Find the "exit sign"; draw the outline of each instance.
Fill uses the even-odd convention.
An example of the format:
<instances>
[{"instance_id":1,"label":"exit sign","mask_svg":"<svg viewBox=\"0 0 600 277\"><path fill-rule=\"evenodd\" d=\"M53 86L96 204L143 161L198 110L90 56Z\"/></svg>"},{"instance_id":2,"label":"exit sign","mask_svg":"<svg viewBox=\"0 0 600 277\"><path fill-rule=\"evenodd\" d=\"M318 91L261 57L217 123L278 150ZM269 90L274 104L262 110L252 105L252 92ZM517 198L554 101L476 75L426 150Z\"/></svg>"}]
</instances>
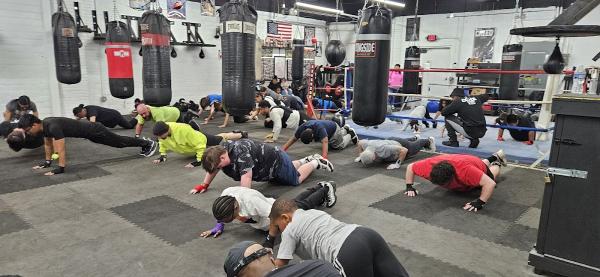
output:
<instances>
[{"instance_id":1,"label":"exit sign","mask_svg":"<svg viewBox=\"0 0 600 277\"><path fill-rule=\"evenodd\" d=\"M427 35L427 38L426 36L427 41L432 42L437 41L438 38L437 35L434 35L430 34L432 35Z\"/></svg>"}]
</instances>

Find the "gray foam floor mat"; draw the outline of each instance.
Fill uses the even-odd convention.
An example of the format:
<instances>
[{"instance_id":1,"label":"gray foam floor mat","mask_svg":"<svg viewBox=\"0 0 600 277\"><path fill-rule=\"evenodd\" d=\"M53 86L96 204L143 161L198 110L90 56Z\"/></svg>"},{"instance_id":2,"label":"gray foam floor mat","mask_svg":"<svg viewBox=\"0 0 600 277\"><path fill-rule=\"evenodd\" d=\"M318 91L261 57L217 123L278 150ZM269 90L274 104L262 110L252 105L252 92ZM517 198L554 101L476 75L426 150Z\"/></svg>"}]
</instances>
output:
<instances>
[{"instance_id":1,"label":"gray foam floor mat","mask_svg":"<svg viewBox=\"0 0 600 277\"><path fill-rule=\"evenodd\" d=\"M214 218L210 215L184 203L167 196L159 196L109 209L121 217L131 222L146 231L175 246L183 244L199 237L199 233L213 227L215 222Z\"/></svg>"},{"instance_id":2,"label":"gray foam floor mat","mask_svg":"<svg viewBox=\"0 0 600 277\"><path fill-rule=\"evenodd\" d=\"M400 262L408 272L410 276L415 277L444 276L450 276L473 277L483 276L459 267L438 260L418 253L404 248L393 245L389 245L392 251Z\"/></svg>"},{"instance_id":3,"label":"gray foam floor mat","mask_svg":"<svg viewBox=\"0 0 600 277\"><path fill-rule=\"evenodd\" d=\"M25 230L31 228L31 226L16 214L12 212L8 211L0 212L0 236L10 233Z\"/></svg>"}]
</instances>

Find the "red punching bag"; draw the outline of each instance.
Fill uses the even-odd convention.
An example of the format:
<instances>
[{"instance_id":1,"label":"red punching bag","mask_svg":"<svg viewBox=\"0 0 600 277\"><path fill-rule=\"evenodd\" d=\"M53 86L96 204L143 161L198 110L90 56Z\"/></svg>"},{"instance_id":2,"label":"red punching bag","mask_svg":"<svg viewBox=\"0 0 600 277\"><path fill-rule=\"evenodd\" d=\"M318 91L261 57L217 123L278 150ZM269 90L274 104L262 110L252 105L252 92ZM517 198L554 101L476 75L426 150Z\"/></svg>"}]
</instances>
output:
<instances>
[{"instance_id":1,"label":"red punching bag","mask_svg":"<svg viewBox=\"0 0 600 277\"><path fill-rule=\"evenodd\" d=\"M116 21L112 21L107 24L106 47L105 51L107 59L109 82L110 89L112 96L122 99L131 98L134 94L134 85L132 59L132 53L129 39L130 37L129 30L124 22Z\"/></svg>"}]
</instances>

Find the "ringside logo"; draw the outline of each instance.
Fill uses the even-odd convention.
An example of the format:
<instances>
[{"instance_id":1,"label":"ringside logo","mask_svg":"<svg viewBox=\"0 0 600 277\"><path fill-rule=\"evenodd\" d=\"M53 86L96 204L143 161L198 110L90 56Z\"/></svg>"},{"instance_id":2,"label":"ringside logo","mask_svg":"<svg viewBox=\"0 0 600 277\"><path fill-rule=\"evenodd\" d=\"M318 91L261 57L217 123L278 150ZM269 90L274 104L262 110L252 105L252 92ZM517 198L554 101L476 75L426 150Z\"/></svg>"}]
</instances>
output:
<instances>
[{"instance_id":1,"label":"ringside logo","mask_svg":"<svg viewBox=\"0 0 600 277\"><path fill-rule=\"evenodd\" d=\"M362 41L360 42L356 42L355 52L355 56L358 57L376 57L376 42L374 41Z\"/></svg>"}]
</instances>

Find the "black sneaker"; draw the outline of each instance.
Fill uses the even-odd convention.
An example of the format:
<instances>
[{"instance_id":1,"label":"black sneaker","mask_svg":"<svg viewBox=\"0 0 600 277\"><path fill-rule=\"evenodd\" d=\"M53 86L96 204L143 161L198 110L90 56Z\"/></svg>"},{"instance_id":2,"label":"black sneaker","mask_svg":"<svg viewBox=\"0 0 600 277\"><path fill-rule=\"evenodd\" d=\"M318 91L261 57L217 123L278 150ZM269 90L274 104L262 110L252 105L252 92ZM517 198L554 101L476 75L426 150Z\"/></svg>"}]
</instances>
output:
<instances>
[{"instance_id":1,"label":"black sneaker","mask_svg":"<svg viewBox=\"0 0 600 277\"><path fill-rule=\"evenodd\" d=\"M332 207L336 204L337 200L336 191L336 185L334 181L330 181L326 182L319 182L319 185L323 187L327 187L328 189L325 203L324 203L327 208L331 208Z\"/></svg>"},{"instance_id":2,"label":"black sneaker","mask_svg":"<svg viewBox=\"0 0 600 277\"><path fill-rule=\"evenodd\" d=\"M147 157L153 156L158 147L158 143L152 140L144 138L146 140L150 143L150 144L144 147L142 147L142 151L141 151L140 155Z\"/></svg>"},{"instance_id":3,"label":"black sneaker","mask_svg":"<svg viewBox=\"0 0 600 277\"><path fill-rule=\"evenodd\" d=\"M479 144L480 140L479 142L479 139L471 139L470 141L469 148L477 148Z\"/></svg>"},{"instance_id":4,"label":"black sneaker","mask_svg":"<svg viewBox=\"0 0 600 277\"><path fill-rule=\"evenodd\" d=\"M457 141L443 141L442 144L446 146L453 147L459 147L459 142Z\"/></svg>"},{"instance_id":5,"label":"black sneaker","mask_svg":"<svg viewBox=\"0 0 600 277\"><path fill-rule=\"evenodd\" d=\"M351 139L353 143L354 144L356 145L357 144L359 140L357 135L354 129L350 128L347 124L346 126L345 124L344 129L346 129L347 133L351 135Z\"/></svg>"}]
</instances>

